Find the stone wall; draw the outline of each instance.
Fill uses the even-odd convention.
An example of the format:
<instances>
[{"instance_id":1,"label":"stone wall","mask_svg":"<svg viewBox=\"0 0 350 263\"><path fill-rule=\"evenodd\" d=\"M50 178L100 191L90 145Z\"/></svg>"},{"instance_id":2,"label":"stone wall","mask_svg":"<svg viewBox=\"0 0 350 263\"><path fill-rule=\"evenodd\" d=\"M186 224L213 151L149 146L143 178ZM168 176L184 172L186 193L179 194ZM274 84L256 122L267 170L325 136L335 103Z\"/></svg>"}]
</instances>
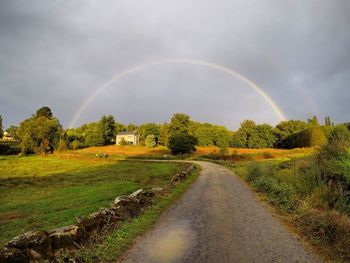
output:
<instances>
[{"instance_id":1,"label":"stone wall","mask_svg":"<svg viewBox=\"0 0 350 263\"><path fill-rule=\"evenodd\" d=\"M31 262L40 262L52 259L60 255L63 250L74 249L91 238L93 236L97 235L107 228L116 228L122 222L130 218L137 217L141 211L154 203L154 198L158 195L160 195L166 191L161 188L155 188L148 190L139 190L127 196L118 196L114 201L110 208L101 208L96 212L86 217L78 217L74 225L57 228L49 231L31 231L16 237L6 244L4 248L0 251L0 263ZM171 181L172 187L186 178L188 174L192 172L194 166L190 165L182 172L175 175Z\"/></svg>"}]
</instances>

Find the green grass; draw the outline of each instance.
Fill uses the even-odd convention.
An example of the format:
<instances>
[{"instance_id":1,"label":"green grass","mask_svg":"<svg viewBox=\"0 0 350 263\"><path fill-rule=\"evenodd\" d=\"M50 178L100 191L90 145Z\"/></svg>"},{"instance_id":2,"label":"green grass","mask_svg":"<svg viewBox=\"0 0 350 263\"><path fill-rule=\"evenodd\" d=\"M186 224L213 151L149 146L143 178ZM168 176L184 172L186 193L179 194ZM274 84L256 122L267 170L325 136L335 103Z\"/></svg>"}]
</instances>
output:
<instances>
[{"instance_id":1,"label":"green grass","mask_svg":"<svg viewBox=\"0 0 350 263\"><path fill-rule=\"evenodd\" d=\"M175 163L166 163L127 161L111 162L112 161L64 159L52 157L0 157L0 246L15 236L34 229L49 229L74 223L76 217L90 214L99 208L109 206L116 196L128 194L140 188L163 187L167 185L174 174L182 169L183 164Z\"/></svg>"},{"instance_id":2,"label":"green grass","mask_svg":"<svg viewBox=\"0 0 350 263\"><path fill-rule=\"evenodd\" d=\"M145 210L143 212L140 216L122 224L119 228L113 231L96 242L84 247L75 253L74 257L80 258L84 262L107 262L116 261L133 243L135 239L143 234L153 226L163 211L164 211L177 199L181 196L198 176L200 171L199 167L197 165L196 168L186 180L173 188L169 195L158 198L156 204Z\"/></svg>"}]
</instances>

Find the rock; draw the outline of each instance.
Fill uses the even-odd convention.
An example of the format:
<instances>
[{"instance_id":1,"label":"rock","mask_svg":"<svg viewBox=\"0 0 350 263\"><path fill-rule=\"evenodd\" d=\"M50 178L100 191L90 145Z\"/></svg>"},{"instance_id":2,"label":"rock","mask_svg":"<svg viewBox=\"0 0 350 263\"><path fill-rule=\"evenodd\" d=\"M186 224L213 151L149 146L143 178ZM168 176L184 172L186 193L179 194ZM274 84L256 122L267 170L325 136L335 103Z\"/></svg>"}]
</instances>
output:
<instances>
[{"instance_id":1,"label":"rock","mask_svg":"<svg viewBox=\"0 0 350 263\"><path fill-rule=\"evenodd\" d=\"M109 225L113 225L117 222L122 220L123 218L119 215L115 213L114 209L102 208L101 209L85 218L81 217L77 219L77 223L85 228L86 232L88 232L90 235L98 233L104 227Z\"/></svg>"},{"instance_id":2,"label":"rock","mask_svg":"<svg viewBox=\"0 0 350 263\"><path fill-rule=\"evenodd\" d=\"M137 216L139 213L141 208L137 199L133 197L127 196L120 196L115 199L114 204L112 208L113 212L118 216L124 219Z\"/></svg>"},{"instance_id":3,"label":"rock","mask_svg":"<svg viewBox=\"0 0 350 263\"><path fill-rule=\"evenodd\" d=\"M137 196L143 192L143 189L140 189L136 191L129 195L129 197L136 198L137 198Z\"/></svg>"},{"instance_id":4,"label":"rock","mask_svg":"<svg viewBox=\"0 0 350 263\"><path fill-rule=\"evenodd\" d=\"M30 249L28 249L27 251L26 249L26 254L29 259L31 263L41 262L44 261L44 260L41 254L34 250Z\"/></svg>"},{"instance_id":5,"label":"rock","mask_svg":"<svg viewBox=\"0 0 350 263\"><path fill-rule=\"evenodd\" d=\"M69 226L63 227L52 230L49 232L50 236L49 235L50 238L53 250L58 250L62 248L72 247L73 246L75 242L80 242L87 238L87 234L83 225L71 225Z\"/></svg>"},{"instance_id":6,"label":"rock","mask_svg":"<svg viewBox=\"0 0 350 263\"><path fill-rule=\"evenodd\" d=\"M187 177L188 173L186 172L180 172L182 173L175 174L171 181L171 185L172 183L173 185L179 182L184 180Z\"/></svg>"},{"instance_id":7,"label":"rock","mask_svg":"<svg viewBox=\"0 0 350 263\"><path fill-rule=\"evenodd\" d=\"M52 243L52 247L54 251L64 248L73 247L74 245L74 241L71 234L68 232L58 232L51 234L50 237Z\"/></svg>"},{"instance_id":8,"label":"rock","mask_svg":"<svg viewBox=\"0 0 350 263\"><path fill-rule=\"evenodd\" d=\"M40 252L45 253L51 253L52 249L51 244L48 233L45 231L31 231L16 237L6 244L6 247L11 248L17 248L22 250L29 249L33 249Z\"/></svg>"},{"instance_id":9,"label":"rock","mask_svg":"<svg viewBox=\"0 0 350 263\"><path fill-rule=\"evenodd\" d=\"M1 250L0 251L0 262L3 263L29 263L29 259L20 249L11 247L6 247Z\"/></svg>"},{"instance_id":10,"label":"rock","mask_svg":"<svg viewBox=\"0 0 350 263\"><path fill-rule=\"evenodd\" d=\"M137 191L131 194L129 197L132 197L137 199L140 207L143 208L145 208L155 203L153 198L158 194L162 192L164 190L161 188L152 188L154 189L144 191L140 190Z\"/></svg>"}]
</instances>

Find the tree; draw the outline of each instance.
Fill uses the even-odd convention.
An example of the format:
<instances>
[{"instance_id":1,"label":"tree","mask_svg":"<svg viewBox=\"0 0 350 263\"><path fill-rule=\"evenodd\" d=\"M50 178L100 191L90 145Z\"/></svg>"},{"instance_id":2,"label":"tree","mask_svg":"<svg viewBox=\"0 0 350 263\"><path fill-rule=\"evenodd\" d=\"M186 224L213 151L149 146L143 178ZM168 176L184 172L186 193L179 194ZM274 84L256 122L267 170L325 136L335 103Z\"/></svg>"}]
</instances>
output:
<instances>
[{"instance_id":1,"label":"tree","mask_svg":"<svg viewBox=\"0 0 350 263\"><path fill-rule=\"evenodd\" d=\"M154 148L156 145L156 137L153 135L148 135L145 142L146 143L146 147L150 148Z\"/></svg>"},{"instance_id":2,"label":"tree","mask_svg":"<svg viewBox=\"0 0 350 263\"><path fill-rule=\"evenodd\" d=\"M146 123L141 125L140 125L138 129L140 136L140 140L144 142L149 135L154 135L156 142L159 140L160 134L160 125L153 123Z\"/></svg>"},{"instance_id":3,"label":"tree","mask_svg":"<svg viewBox=\"0 0 350 263\"><path fill-rule=\"evenodd\" d=\"M332 126L332 124L331 120L329 116L328 116L326 117L325 118L325 126Z\"/></svg>"},{"instance_id":4,"label":"tree","mask_svg":"<svg viewBox=\"0 0 350 263\"><path fill-rule=\"evenodd\" d=\"M125 127L125 131L128 132L132 132L136 131L138 127L134 124L129 124Z\"/></svg>"},{"instance_id":5,"label":"tree","mask_svg":"<svg viewBox=\"0 0 350 263\"><path fill-rule=\"evenodd\" d=\"M174 135L177 134L188 134L189 132L190 118L188 115L180 113L175 113L172 118L169 127L168 136Z\"/></svg>"},{"instance_id":6,"label":"tree","mask_svg":"<svg viewBox=\"0 0 350 263\"><path fill-rule=\"evenodd\" d=\"M186 133L177 133L170 136L169 137L168 146L172 153L175 154L183 154L190 153L194 151L195 151L196 139L192 136Z\"/></svg>"},{"instance_id":7,"label":"tree","mask_svg":"<svg viewBox=\"0 0 350 263\"><path fill-rule=\"evenodd\" d=\"M4 137L3 136L3 126L2 121L2 117L0 114L0 138Z\"/></svg>"},{"instance_id":8,"label":"tree","mask_svg":"<svg viewBox=\"0 0 350 263\"><path fill-rule=\"evenodd\" d=\"M173 154L180 154L189 153L195 151L195 146L197 142L195 137L189 134L190 117L185 114L177 113L173 115L173 116L169 125L168 138L168 146Z\"/></svg>"},{"instance_id":9,"label":"tree","mask_svg":"<svg viewBox=\"0 0 350 263\"><path fill-rule=\"evenodd\" d=\"M36 115L37 119L39 117L45 117L49 119L51 119L53 116L52 112L50 108L46 106L45 106L41 108L36 111Z\"/></svg>"},{"instance_id":10,"label":"tree","mask_svg":"<svg viewBox=\"0 0 350 263\"><path fill-rule=\"evenodd\" d=\"M279 147L280 148L293 148L295 136L291 135L296 134L308 128L308 124L303 121L297 120L290 120L288 121L283 121L279 123L276 127L276 132L277 140L275 144L275 146Z\"/></svg>"},{"instance_id":11,"label":"tree","mask_svg":"<svg viewBox=\"0 0 350 263\"><path fill-rule=\"evenodd\" d=\"M310 120L309 118L308 121L309 126L319 126L319 124L317 116L313 116Z\"/></svg>"},{"instance_id":12,"label":"tree","mask_svg":"<svg viewBox=\"0 0 350 263\"><path fill-rule=\"evenodd\" d=\"M99 125L99 123L90 123L86 129L85 127L84 136L84 142L85 146L90 146L88 147L95 146L100 146L104 145L105 141L105 140L102 135Z\"/></svg>"},{"instance_id":13,"label":"tree","mask_svg":"<svg viewBox=\"0 0 350 263\"><path fill-rule=\"evenodd\" d=\"M67 137L66 133L62 133L59 141L57 145L57 151L64 151L69 149Z\"/></svg>"},{"instance_id":14,"label":"tree","mask_svg":"<svg viewBox=\"0 0 350 263\"><path fill-rule=\"evenodd\" d=\"M22 153L46 153L51 152L55 149L60 138L60 135L62 131L62 128L58 120L51 115L44 114L40 114L40 113L32 117L21 122L17 133L21 141Z\"/></svg>"},{"instance_id":15,"label":"tree","mask_svg":"<svg viewBox=\"0 0 350 263\"><path fill-rule=\"evenodd\" d=\"M159 132L160 135L159 136L158 144L166 146L168 142L169 125L168 123L163 123L165 124L160 125Z\"/></svg>"},{"instance_id":16,"label":"tree","mask_svg":"<svg viewBox=\"0 0 350 263\"><path fill-rule=\"evenodd\" d=\"M232 146L239 148L247 148L247 133L244 131L239 129L239 130L234 133L233 135L232 142Z\"/></svg>"},{"instance_id":17,"label":"tree","mask_svg":"<svg viewBox=\"0 0 350 263\"><path fill-rule=\"evenodd\" d=\"M116 129L114 117L112 115L108 115L108 116L105 115L100 119L99 124L98 122L100 132L103 139L103 145L105 145L112 144L115 140L116 133L115 132Z\"/></svg>"}]
</instances>

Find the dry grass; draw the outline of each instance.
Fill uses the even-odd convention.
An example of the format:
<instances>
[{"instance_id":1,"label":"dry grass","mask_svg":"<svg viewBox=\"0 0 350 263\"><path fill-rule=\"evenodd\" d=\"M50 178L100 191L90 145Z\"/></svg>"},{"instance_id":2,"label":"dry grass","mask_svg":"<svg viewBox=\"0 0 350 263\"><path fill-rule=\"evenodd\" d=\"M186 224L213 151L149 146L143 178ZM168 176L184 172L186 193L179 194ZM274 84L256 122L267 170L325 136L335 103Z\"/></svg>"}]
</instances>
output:
<instances>
[{"instance_id":1,"label":"dry grass","mask_svg":"<svg viewBox=\"0 0 350 263\"><path fill-rule=\"evenodd\" d=\"M161 156L170 154L170 152L168 148L164 146L160 146L153 148L148 148L144 146L120 145L108 145L110 146L92 147L91 147L74 151L72 151L73 153L84 154L106 154L116 156Z\"/></svg>"},{"instance_id":2,"label":"dry grass","mask_svg":"<svg viewBox=\"0 0 350 263\"><path fill-rule=\"evenodd\" d=\"M241 155L250 156L252 160L256 160L267 159L266 157L273 158L290 158L301 157L311 155L315 153L317 149L315 148L298 148L289 150L287 149L279 149L267 148L257 149L235 148L228 148L227 152L229 156L234 154ZM197 147L196 155L218 154L220 152L220 148L213 146L209 147Z\"/></svg>"}]
</instances>

